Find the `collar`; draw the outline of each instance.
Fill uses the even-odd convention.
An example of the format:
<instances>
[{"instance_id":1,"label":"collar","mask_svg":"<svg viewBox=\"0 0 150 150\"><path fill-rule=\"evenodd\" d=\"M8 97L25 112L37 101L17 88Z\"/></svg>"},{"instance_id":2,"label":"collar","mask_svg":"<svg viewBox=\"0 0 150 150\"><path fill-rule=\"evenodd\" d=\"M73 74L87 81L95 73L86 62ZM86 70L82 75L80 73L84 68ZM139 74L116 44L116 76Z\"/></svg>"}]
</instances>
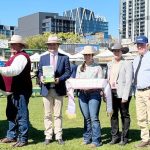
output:
<instances>
[{"instance_id":1,"label":"collar","mask_svg":"<svg viewBox=\"0 0 150 150\"><path fill-rule=\"evenodd\" d=\"M94 62L88 65L86 64L84 65L88 66L94 66L95 64L95 62Z\"/></svg>"},{"instance_id":2,"label":"collar","mask_svg":"<svg viewBox=\"0 0 150 150\"><path fill-rule=\"evenodd\" d=\"M149 53L149 50L148 50L144 52L143 56L144 58L144 54L145 55ZM141 54L139 54L139 56L140 58Z\"/></svg>"},{"instance_id":3,"label":"collar","mask_svg":"<svg viewBox=\"0 0 150 150\"><path fill-rule=\"evenodd\" d=\"M119 63L125 60L122 56L120 60L118 63ZM113 57L112 63L116 63L115 59Z\"/></svg>"},{"instance_id":4,"label":"collar","mask_svg":"<svg viewBox=\"0 0 150 150\"><path fill-rule=\"evenodd\" d=\"M51 53L50 51L50 55L53 56L53 55L56 56L58 55L58 52Z\"/></svg>"}]
</instances>

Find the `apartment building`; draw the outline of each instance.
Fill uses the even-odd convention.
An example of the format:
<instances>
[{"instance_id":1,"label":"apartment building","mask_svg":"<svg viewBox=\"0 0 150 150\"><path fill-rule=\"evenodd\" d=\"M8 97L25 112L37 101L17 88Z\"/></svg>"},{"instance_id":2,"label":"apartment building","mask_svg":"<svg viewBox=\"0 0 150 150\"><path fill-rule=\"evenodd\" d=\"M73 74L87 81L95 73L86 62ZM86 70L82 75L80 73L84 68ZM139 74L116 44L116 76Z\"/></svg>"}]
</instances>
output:
<instances>
[{"instance_id":1,"label":"apartment building","mask_svg":"<svg viewBox=\"0 0 150 150\"><path fill-rule=\"evenodd\" d=\"M133 41L134 41L136 37L140 35L144 35L148 37L150 40L150 1L148 0L120 0L120 24L119 28L120 38L123 38L130 39Z\"/></svg>"},{"instance_id":2,"label":"apartment building","mask_svg":"<svg viewBox=\"0 0 150 150\"><path fill-rule=\"evenodd\" d=\"M15 33L20 35L24 37L33 36L33 35L42 34L45 32L50 32L54 33L63 32L74 32L75 28L75 21L74 21L70 18L69 17L59 16L59 14L57 13L39 12L37 13L36 13L22 17L18 19L18 27Z\"/></svg>"},{"instance_id":3,"label":"apartment building","mask_svg":"<svg viewBox=\"0 0 150 150\"><path fill-rule=\"evenodd\" d=\"M90 10L85 8L80 7L78 8L73 9L65 11L64 11L63 15L67 17L71 17L74 21L75 19L75 33L86 35L93 34L100 32L104 33L104 38L108 38L108 22L107 22L105 17L100 16L96 16L94 12Z\"/></svg>"}]
</instances>

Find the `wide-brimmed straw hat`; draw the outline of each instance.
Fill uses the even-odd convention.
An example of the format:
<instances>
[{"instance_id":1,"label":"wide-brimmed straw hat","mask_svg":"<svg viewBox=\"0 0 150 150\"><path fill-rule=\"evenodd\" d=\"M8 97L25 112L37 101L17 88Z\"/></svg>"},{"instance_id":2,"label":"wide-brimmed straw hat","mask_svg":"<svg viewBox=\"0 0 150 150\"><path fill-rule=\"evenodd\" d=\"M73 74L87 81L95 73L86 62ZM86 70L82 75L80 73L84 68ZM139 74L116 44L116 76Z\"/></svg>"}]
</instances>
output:
<instances>
[{"instance_id":1,"label":"wide-brimmed straw hat","mask_svg":"<svg viewBox=\"0 0 150 150\"><path fill-rule=\"evenodd\" d=\"M129 48L128 47L124 47L120 44L122 43L115 43L113 46L108 48L109 50L113 52L115 50L121 50L123 54L125 54L129 52Z\"/></svg>"},{"instance_id":2,"label":"wide-brimmed straw hat","mask_svg":"<svg viewBox=\"0 0 150 150\"><path fill-rule=\"evenodd\" d=\"M87 54L91 54L95 55L96 53L96 49L92 46L84 46L84 48L82 52L80 52L84 55Z\"/></svg>"},{"instance_id":3,"label":"wide-brimmed straw hat","mask_svg":"<svg viewBox=\"0 0 150 150\"><path fill-rule=\"evenodd\" d=\"M55 43L60 44L61 42L61 40L56 36L50 36L49 35L48 40L46 43L48 44Z\"/></svg>"},{"instance_id":4,"label":"wide-brimmed straw hat","mask_svg":"<svg viewBox=\"0 0 150 150\"><path fill-rule=\"evenodd\" d=\"M12 44L21 44L25 46L23 47L27 47L27 43L23 40L22 36L18 35L14 35L10 38L12 39L7 43Z\"/></svg>"}]
</instances>

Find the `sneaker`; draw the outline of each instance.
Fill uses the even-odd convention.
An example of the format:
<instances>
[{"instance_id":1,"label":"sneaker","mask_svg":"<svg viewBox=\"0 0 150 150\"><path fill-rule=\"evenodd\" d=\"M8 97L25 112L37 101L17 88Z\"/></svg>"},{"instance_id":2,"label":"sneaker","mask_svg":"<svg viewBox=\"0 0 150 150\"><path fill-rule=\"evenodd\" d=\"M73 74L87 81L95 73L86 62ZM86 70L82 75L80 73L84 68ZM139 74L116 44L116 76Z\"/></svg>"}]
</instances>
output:
<instances>
[{"instance_id":1,"label":"sneaker","mask_svg":"<svg viewBox=\"0 0 150 150\"><path fill-rule=\"evenodd\" d=\"M95 148L101 146L102 146L102 141L101 143L97 145L93 143L92 142L89 146L89 148Z\"/></svg>"},{"instance_id":2,"label":"sneaker","mask_svg":"<svg viewBox=\"0 0 150 150\"><path fill-rule=\"evenodd\" d=\"M91 143L91 141L83 141L82 145L87 145Z\"/></svg>"},{"instance_id":3,"label":"sneaker","mask_svg":"<svg viewBox=\"0 0 150 150\"><path fill-rule=\"evenodd\" d=\"M97 147L96 144L91 144L90 143L89 148L96 148Z\"/></svg>"}]
</instances>

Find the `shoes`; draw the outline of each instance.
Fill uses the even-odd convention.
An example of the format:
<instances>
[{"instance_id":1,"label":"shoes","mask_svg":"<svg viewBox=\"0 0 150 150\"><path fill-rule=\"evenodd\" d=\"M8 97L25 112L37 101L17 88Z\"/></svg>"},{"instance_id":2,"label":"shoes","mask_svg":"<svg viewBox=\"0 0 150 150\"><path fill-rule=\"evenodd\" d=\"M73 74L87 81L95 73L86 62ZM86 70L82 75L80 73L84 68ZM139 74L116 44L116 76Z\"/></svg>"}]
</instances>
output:
<instances>
[{"instance_id":1,"label":"shoes","mask_svg":"<svg viewBox=\"0 0 150 150\"><path fill-rule=\"evenodd\" d=\"M92 142L89 146L89 148L95 148L101 146L102 146L102 142L101 142L97 145L93 143Z\"/></svg>"},{"instance_id":2,"label":"shoes","mask_svg":"<svg viewBox=\"0 0 150 150\"><path fill-rule=\"evenodd\" d=\"M87 145L91 143L91 141L83 141L82 145Z\"/></svg>"},{"instance_id":3,"label":"shoes","mask_svg":"<svg viewBox=\"0 0 150 150\"><path fill-rule=\"evenodd\" d=\"M108 144L112 145L120 142L120 139L118 138L116 139L112 139L110 143Z\"/></svg>"},{"instance_id":4,"label":"shoes","mask_svg":"<svg viewBox=\"0 0 150 150\"><path fill-rule=\"evenodd\" d=\"M90 143L89 148L95 148L98 147L94 144L91 144Z\"/></svg>"},{"instance_id":5,"label":"shoes","mask_svg":"<svg viewBox=\"0 0 150 150\"><path fill-rule=\"evenodd\" d=\"M44 144L47 145L52 141L49 139L45 139Z\"/></svg>"},{"instance_id":6,"label":"shoes","mask_svg":"<svg viewBox=\"0 0 150 150\"><path fill-rule=\"evenodd\" d=\"M57 141L59 145L64 145L65 143L62 139L58 139Z\"/></svg>"},{"instance_id":7,"label":"shoes","mask_svg":"<svg viewBox=\"0 0 150 150\"><path fill-rule=\"evenodd\" d=\"M134 146L137 148L141 148L146 147L150 145L150 142L149 141L145 142L142 141L138 144Z\"/></svg>"},{"instance_id":8,"label":"shoes","mask_svg":"<svg viewBox=\"0 0 150 150\"><path fill-rule=\"evenodd\" d=\"M119 144L121 146L123 146L127 144L129 142L127 141L120 141Z\"/></svg>"},{"instance_id":9,"label":"shoes","mask_svg":"<svg viewBox=\"0 0 150 150\"><path fill-rule=\"evenodd\" d=\"M0 142L3 143L10 143L18 141L15 139L3 138L4 139L0 139Z\"/></svg>"},{"instance_id":10,"label":"shoes","mask_svg":"<svg viewBox=\"0 0 150 150\"><path fill-rule=\"evenodd\" d=\"M28 145L28 142L21 142L20 141L16 142L16 143L11 146L13 147L22 147Z\"/></svg>"}]
</instances>

